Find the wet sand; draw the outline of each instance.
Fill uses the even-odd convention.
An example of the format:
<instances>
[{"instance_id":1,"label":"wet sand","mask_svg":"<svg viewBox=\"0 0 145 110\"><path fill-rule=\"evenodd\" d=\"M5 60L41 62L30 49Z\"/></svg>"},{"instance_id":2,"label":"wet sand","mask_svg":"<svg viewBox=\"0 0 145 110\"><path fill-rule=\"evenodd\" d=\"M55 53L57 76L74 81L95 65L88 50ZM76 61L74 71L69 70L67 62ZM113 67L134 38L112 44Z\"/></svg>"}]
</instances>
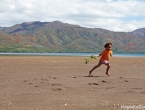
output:
<instances>
[{"instance_id":1,"label":"wet sand","mask_svg":"<svg viewBox=\"0 0 145 110\"><path fill-rule=\"evenodd\" d=\"M145 106L145 58L139 58L131 57L133 58L119 57L115 57L110 59L111 67L109 73L112 75L110 76L105 75L106 66L104 65L92 72L93 77L88 77L89 70L98 63L98 61L92 60L87 64L84 63L84 59L89 57L63 57L41 56L0 56L0 110L121 110L121 106L137 105L141 105Z\"/></svg>"}]
</instances>

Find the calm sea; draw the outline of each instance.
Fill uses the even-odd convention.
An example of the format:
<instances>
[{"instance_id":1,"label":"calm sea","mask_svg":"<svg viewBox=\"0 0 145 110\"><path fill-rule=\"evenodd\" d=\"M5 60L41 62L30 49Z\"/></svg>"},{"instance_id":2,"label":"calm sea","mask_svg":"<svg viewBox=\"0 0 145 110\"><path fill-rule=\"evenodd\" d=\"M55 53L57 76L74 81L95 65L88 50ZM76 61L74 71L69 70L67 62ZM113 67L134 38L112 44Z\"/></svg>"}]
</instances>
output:
<instances>
[{"instance_id":1,"label":"calm sea","mask_svg":"<svg viewBox=\"0 0 145 110\"><path fill-rule=\"evenodd\" d=\"M0 53L0 56L85 56L98 55L98 53ZM113 54L113 56L120 57L145 57L145 54Z\"/></svg>"}]
</instances>

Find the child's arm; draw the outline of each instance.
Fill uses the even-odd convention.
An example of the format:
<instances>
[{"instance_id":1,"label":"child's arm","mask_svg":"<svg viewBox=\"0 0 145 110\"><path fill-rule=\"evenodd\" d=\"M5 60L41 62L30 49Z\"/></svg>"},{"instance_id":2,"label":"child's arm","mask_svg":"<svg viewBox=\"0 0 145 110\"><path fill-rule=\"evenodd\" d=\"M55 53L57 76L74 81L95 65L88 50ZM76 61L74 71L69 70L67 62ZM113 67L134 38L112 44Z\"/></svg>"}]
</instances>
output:
<instances>
[{"instance_id":1,"label":"child's arm","mask_svg":"<svg viewBox=\"0 0 145 110\"><path fill-rule=\"evenodd\" d=\"M111 52L110 56L113 57L113 54L112 56L113 52Z\"/></svg>"},{"instance_id":2,"label":"child's arm","mask_svg":"<svg viewBox=\"0 0 145 110\"><path fill-rule=\"evenodd\" d=\"M112 54L109 56L113 57Z\"/></svg>"},{"instance_id":3,"label":"child's arm","mask_svg":"<svg viewBox=\"0 0 145 110\"><path fill-rule=\"evenodd\" d=\"M95 57L99 57L103 55L101 54L97 55L95 55Z\"/></svg>"}]
</instances>

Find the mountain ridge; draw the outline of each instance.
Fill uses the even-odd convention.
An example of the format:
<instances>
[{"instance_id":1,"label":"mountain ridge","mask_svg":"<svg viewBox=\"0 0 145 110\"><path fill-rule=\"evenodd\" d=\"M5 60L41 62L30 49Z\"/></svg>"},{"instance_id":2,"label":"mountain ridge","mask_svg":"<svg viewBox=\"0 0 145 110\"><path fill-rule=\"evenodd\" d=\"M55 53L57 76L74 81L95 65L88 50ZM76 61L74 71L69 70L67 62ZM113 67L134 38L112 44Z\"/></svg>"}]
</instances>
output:
<instances>
[{"instance_id":1,"label":"mountain ridge","mask_svg":"<svg viewBox=\"0 0 145 110\"><path fill-rule=\"evenodd\" d=\"M145 53L145 28L138 29L131 32L114 32L109 30L98 28L90 28L82 27L78 25L74 25L66 23L63 23L59 21L49 22L45 22L35 21L33 22L26 22L19 24L17 24L11 27L5 27L1 28L0 37L0 39L4 39L0 41L0 47L1 45L0 51L3 52L1 48L9 47L9 46L13 49L8 49L4 52L10 52L8 51L17 52L102 52L104 43L108 42L112 42L113 44L113 51L117 53ZM4 38L4 33L8 34L6 38L5 36ZM5 42L5 47L4 45L3 41L4 42Z\"/></svg>"}]
</instances>

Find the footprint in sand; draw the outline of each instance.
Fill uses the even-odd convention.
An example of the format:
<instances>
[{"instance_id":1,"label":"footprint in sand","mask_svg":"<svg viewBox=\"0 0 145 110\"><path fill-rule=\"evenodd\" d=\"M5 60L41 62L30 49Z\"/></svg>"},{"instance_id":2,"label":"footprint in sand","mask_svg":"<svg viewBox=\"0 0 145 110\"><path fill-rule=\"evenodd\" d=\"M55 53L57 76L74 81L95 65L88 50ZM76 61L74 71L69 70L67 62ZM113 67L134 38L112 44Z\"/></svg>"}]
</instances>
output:
<instances>
[{"instance_id":1,"label":"footprint in sand","mask_svg":"<svg viewBox=\"0 0 145 110\"><path fill-rule=\"evenodd\" d=\"M124 93L134 93L134 91L127 91Z\"/></svg>"},{"instance_id":2,"label":"footprint in sand","mask_svg":"<svg viewBox=\"0 0 145 110\"><path fill-rule=\"evenodd\" d=\"M31 86L34 85L33 87L40 87L46 85L46 84L48 85L49 83L48 83L48 79L45 78L43 79L34 78L34 79L29 81L27 80L22 81L26 83L27 82L27 84L31 85ZM39 84L38 83L39 83ZM38 84L38 85L37 85Z\"/></svg>"},{"instance_id":3,"label":"footprint in sand","mask_svg":"<svg viewBox=\"0 0 145 110\"><path fill-rule=\"evenodd\" d=\"M128 80L124 80L124 82L130 82Z\"/></svg>"},{"instance_id":4,"label":"footprint in sand","mask_svg":"<svg viewBox=\"0 0 145 110\"><path fill-rule=\"evenodd\" d=\"M22 81L25 82L25 83L29 81L27 80ZM29 83L27 84L32 85L34 83Z\"/></svg>"},{"instance_id":5,"label":"footprint in sand","mask_svg":"<svg viewBox=\"0 0 145 110\"><path fill-rule=\"evenodd\" d=\"M97 83L88 83L88 85L100 85Z\"/></svg>"},{"instance_id":6,"label":"footprint in sand","mask_svg":"<svg viewBox=\"0 0 145 110\"><path fill-rule=\"evenodd\" d=\"M133 89L125 92L126 93L134 93L138 91L139 92L138 90L142 90L144 88L130 88ZM145 93L143 90L142 92L139 93ZM135 92L135 90L136 90L136 91Z\"/></svg>"},{"instance_id":7,"label":"footprint in sand","mask_svg":"<svg viewBox=\"0 0 145 110\"><path fill-rule=\"evenodd\" d=\"M50 85L54 87L57 86L55 87L59 86L63 86L62 85L58 83L54 83ZM61 91L63 89L61 88L52 88L52 91Z\"/></svg>"},{"instance_id":8,"label":"footprint in sand","mask_svg":"<svg viewBox=\"0 0 145 110\"><path fill-rule=\"evenodd\" d=\"M105 89L112 89L116 87L114 87L108 87Z\"/></svg>"},{"instance_id":9,"label":"footprint in sand","mask_svg":"<svg viewBox=\"0 0 145 110\"><path fill-rule=\"evenodd\" d=\"M142 88L131 88L133 89L140 90L144 88Z\"/></svg>"},{"instance_id":10,"label":"footprint in sand","mask_svg":"<svg viewBox=\"0 0 145 110\"><path fill-rule=\"evenodd\" d=\"M61 91L63 89L61 88L53 88L52 91Z\"/></svg>"},{"instance_id":11,"label":"footprint in sand","mask_svg":"<svg viewBox=\"0 0 145 110\"><path fill-rule=\"evenodd\" d=\"M39 86L33 86L36 87L41 87Z\"/></svg>"},{"instance_id":12,"label":"footprint in sand","mask_svg":"<svg viewBox=\"0 0 145 110\"><path fill-rule=\"evenodd\" d=\"M124 82L130 82L128 80L124 80ZM124 77L119 77L120 79L124 79Z\"/></svg>"},{"instance_id":13,"label":"footprint in sand","mask_svg":"<svg viewBox=\"0 0 145 110\"><path fill-rule=\"evenodd\" d=\"M101 81L104 83L109 83L107 81L103 80Z\"/></svg>"},{"instance_id":14,"label":"footprint in sand","mask_svg":"<svg viewBox=\"0 0 145 110\"><path fill-rule=\"evenodd\" d=\"M48 79L40 79L43 81L48 81Z\"/></svg>"},{"instance_id":15,"label":"footprint in sand","mask_svg":"<svg viewBox=\"0 0 145 110\"><path fill-rule=\"evenodd\" d=\"M46 82L41 82L39 83L44 84Z\"/></svg>"},{"instance_id":16,"label":"footprint in sand","mask_svg":"<svg viewBox=\"0 0 145 110\"><path fill-rule=\"evenodd\" d=\"M51 84L51 86L61 86L61 84L57 83L53 83L55 84Z\"/></svg>"}]
</instances>

